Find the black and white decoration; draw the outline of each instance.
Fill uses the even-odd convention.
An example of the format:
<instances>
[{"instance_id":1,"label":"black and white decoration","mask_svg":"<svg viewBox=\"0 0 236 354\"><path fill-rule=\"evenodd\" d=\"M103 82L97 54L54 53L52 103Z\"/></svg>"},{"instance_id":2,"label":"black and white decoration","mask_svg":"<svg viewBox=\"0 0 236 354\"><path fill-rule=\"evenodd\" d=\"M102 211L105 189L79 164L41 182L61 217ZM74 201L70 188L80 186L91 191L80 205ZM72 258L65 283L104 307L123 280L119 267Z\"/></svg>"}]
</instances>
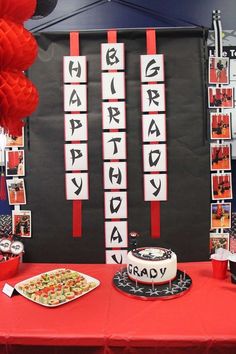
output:
<instances>
[{"instance_id":1,"label":"black and white decoration","mask_svg":"<svg viewBox=\"0 0 236 354\"><path fill-rule=\"evenodd\" d=\"M125 66L124 61L124 43L103 43L101 46L102 67L102 71L109 70L124 70Z\"/></svg>"},{"instance_id":2,"label":"black and white decoration","mask_svg":"<svg viewBox=\"0 0 236 354\"><path fill-rule=\"evenodd\" d=\"M104 170L104 175L103 173L104 179L104 189L106 190L113 189L111 190L118 189L127 189L127 162L112 162L108 161L110 162L104 162L103 166Z\"/></svg>"},{"instance_id":3,"label":"black and white decoration","mask_svg":"<svg viewBox=\"0 0 236 354\"><path fill-rule=\"evenodd\" d=\"M141 82L164 82L164 55L162 54L156 54L152 55L148 54L149 55L141 55Z\"/></svg>"},{"instance_id":4,"label":"black and white decoration","mask_svg":"<svg viewBox=\"0 0 236 354\"><path fill-rule=\"evenodd\" d=\"M105 223L105 237L106 247L114 248L127 247L128 231L127 226L128 228L128 224L127 221L108 221L106 222Z\"/></svg>"},{"instance_id":5,"label":"black and white decoration","mask_svg":"<svg viewBox=\"0 0 236 354\"><path fill-rule=\"evenodd\" d=\"M88 133L87 118L87 114L65 114L64 118L65 136L65 141L87 141L88 139Z\"/></svg>"},{"instance_id":6,"label":"black and white decoration","mask_svg":"<svg viewBox=\"0 0 236 354\"><path fill-rule=\"evenodd\" d=\"M64 111L66 112L64 118L65 148L65 171L67 172L65 177L66 191L66 200L85 200L89 199L89 188L88 165L88 138L87 113L87 71L86 56L65 56L63 68L64 68Z\"/></svg>"},{"instance_id":7,"label":"black and white decoration","mask_svg":"<svg viewBox=\"0 0 236 354\"><path fill-rule=\"evenodd\" d=\"M163 201L167 200L167 155L166 136L165 93L164 74L164 56L160 54L158 55L141 55L141 86L142 120L143 159L144 185L144 201Z\"/></svg>"},{"instance_id":8,"label":"black and white decoration","mask_svg":"<svg viewBox=\"0 0 236 354\"><path fill-rule=\"evenodd\" d=\"M113 263L122 264L126 262L127 249L126 251L128 240L128 233L127 190L127 173L126 128L125 82L124 43L105 43L101 45L101 68L102 72L101 76L102 84L102 125L103 131L102 135L103 143L103 174L104 196L105 235L106 257L106 263Z\"/></svg>"},{"instance_id":9,"label":"black and white decoration","mask_svg":"<svg viewBox=\"0 0 236 354\"><path fill-rule=\"evenodd\" d=\"M88 173L67 173L66 176L66 199L69 200L85 200L89 199L88 177Z\"/></svg>"},{"instance_id":10,"label":"black and white decoration","mask_svg":"<svg viewBox=\"0 0 236 354\"><path fill-rule=\"evenodd\" d=\"M104 129L126 129L126 119L125 102L120 102L116 101L118 102L103 102L102 105L103 128Z\"/></svg>"},{"instance_id":11,"label":"black and white decoration","mask_svg":"<svg viewBox=\"0 0 236 354\"><path fill-rule=\"evenodd\" d=\"M165 142L166 140L166 115L164 114L152 114L150 115L143 115L142 118L142 129L143 127L142 134L143 142Z\"/></svg>"},{"instance_id":12,"label":"black and white decoration","mask_svg":"<svg viewBox=\"0 0 236 354\"><path fill-rule=\"evenodd\" d=\"M63 72L64 76L64 83L86 83L87 81L87 71L86 60L86 56L66 56L65 55L63 64L64 64Z\"/></svg>"}]
</instances>

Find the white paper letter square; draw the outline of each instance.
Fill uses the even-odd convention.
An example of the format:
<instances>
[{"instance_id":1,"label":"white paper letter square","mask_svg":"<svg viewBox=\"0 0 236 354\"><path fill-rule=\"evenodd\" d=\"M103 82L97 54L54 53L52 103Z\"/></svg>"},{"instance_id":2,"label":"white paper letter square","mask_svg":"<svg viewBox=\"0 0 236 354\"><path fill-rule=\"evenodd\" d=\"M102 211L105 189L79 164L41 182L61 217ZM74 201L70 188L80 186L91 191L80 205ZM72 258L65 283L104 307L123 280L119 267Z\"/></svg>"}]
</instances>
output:
<instances>
[{"instance_id":1,"label":"white paper letter square","mask_svg":"<svg viewBox=\"0 0 236 354\"><path fill-rule=\"evenodd\" d=\"M108 159L109 160L126 159L126 133L124 132L106 132L104 133L103 134L103 158L104 160Z\"/></svg>"},{"instance_id":2,"label":"white paper letter square","mask_svg":"<svg viewBox=\"0 0 236 354\"><path fill-rule=\"evenodd\" d=\"M126 264L127 262L127 251L125 250L106 250L106 264Z\"/></svg>"},{"instance_id":3,"label":"white paper letter square","mask_svg":"<svg viewBox=\"0 0 236 354\"><path fill-rule=\"evenodd\" d=\"M157 54L155 55L141 55L141 82L163 82L164 80L164 58L163 54Z\"/></svg>"},{"instance_id":4,"label":"white paper letter square","mask_svg":"<svg viewBox=\"0 0 236 354\"><path fill-rule=\"evenodd\" d=\"M65 114L64 119L65 137L65 141L87 141L88 139L87 117L87 114Z\"/></svg>"},{"instance_id":5,"label":"white paper letter square","mask_svg":"<svg viewBox=\"0 0 236 354\"><path fill-rule=\"evenodd\" d=\"M86 83L87 81L86 57L84 56L64 56L63 68L64 80L65 83Z\"/></svg>"},{"instance_id":6,"label":"white paper letter square","mask_svg":"<svg viewBox=\"0 0 236 354\"><path fill-rule=\"evenodd\" d=\"M143 84L142 86L141 84L142 96L142 112L161 112L165 111L165 85L163 84Z\"/></svg>"},{"instance_id":7,"label":"white paper letter square","mask_svg":"<svg viewBox=\"0 0 236 354\"><path fill-rule=\"evenodd\" d=\"M104 162L103 167L104 165L104 189L126 189L127 187L127 163L125 162Z\"/></svg>"},{"instance_id":8,"label":"white paper letter square","mask_svg":"<svg viewBox=\"0 0 236 354\"><path fill-rule=\"evenodd\" d=\"M104 129L126 129L126 117L125 102L103 102L102 105L103 128Z\"/></svg>"},{"instance_id":9,"label":"white paper letter square","mask_svg":"<svg viewBox=\"0 0 236 354\"><path fill-rule=\"evenodd\" d=\"M105 239L106 245L105 243L106 248L125 247L127 247L128 241L127 243L128 237L128 233L127 229L128 229L127 221L108 221L106 222L105 223Z\"/></svg>"},{"instance_id":10,"label":"white paper letter square","mask_svg":"<svg viewBox=\"0 0 236 354\"><path fill-rule=\"evenodd\" d=\"M87 144L85 143L81 143L79 144L65 144L65 167L66 171L84 171L88 170L88 159Z\"/></svg>"},{"instance_id":11,"label":"white paper letter square","mask_svg":"<svg viewBox=\"0 0 236 354\"><path fill-rule=\"evenodd\" d=\"M144 200L147 201L166 201L167 199L167 175L165 174L145 174L144 177Z\"/></svg>"},{"instance_id":12,"label":"white paper letter square","mask_svg":"<svg viewBox=\"0 0 236 354\"><path fill-rule=\"evenodd\" d=\"M112 73L102 73L102 98L103 100L110 99L125 99L125 76L124 72L116 72Z\"/></svg>"},{"instance_id":13,"label":"white paper letter square","mask_svg":"<svg viewBox=\"0 0 236 354\"><path fill-rule=\"evenodd\" d=\"M167 170L167 163L166 148L166 144L151 144L149 145L143 145L143 158L144 172L153 172L158 171L158 172L162 171L163 172Z\"/></svg>"},{"instance_id":14,"label":"white paper letter square","mask_svg":"<svg viewBox=\"0 0 236 354\"><path fill-rule=\"evenodd\" d=\"M64 85L64 111L69 112L83 112L87 111L87 85L80 85L73 84L69 85Z\"/></svg>"},{"instance_id":15,"label":"white paper letter square","mask_svg":"<svg viewBox=\"0 0 236 354\"><path fill-rule=\"evenodd\" d=\"M142 129L143 135L143 142L162 142L166 141L166 118L165 114L157 114L159 115L151 114L147 114L142 116L142 125L143 131Z\"/></svg>"},{"instance_id":16,"label":"white paper letter square","mask_svg":"<svg viewBox=\"0 0 236 354\"><path fill-rule=\"evenodd\" d=\"M104 193L105 199L105 219L120 219L127 218L127 192L106 192Z\"/></svg>"},{"instance_id":17,"label":"white paper letter square","mask_svg":"<svg viewBox=\"0 0 236 354\"><path fill-rule=\"evenodd\" d=\"M88 200L89 198L88 183L88 174L86 173L66 173L66 199L69 200Z\"/></svg>"},{"instance_id":18,"label":"white paper letter square","mask_svg":"<svg viewBox=\"0 0 236 354\"><path fill-rule=\"evenodd\" d=\"M122 43L104 43L102 44L101 45L101 50L102 70L124 70L124 44Z\"/></svg>"}]
</instances>

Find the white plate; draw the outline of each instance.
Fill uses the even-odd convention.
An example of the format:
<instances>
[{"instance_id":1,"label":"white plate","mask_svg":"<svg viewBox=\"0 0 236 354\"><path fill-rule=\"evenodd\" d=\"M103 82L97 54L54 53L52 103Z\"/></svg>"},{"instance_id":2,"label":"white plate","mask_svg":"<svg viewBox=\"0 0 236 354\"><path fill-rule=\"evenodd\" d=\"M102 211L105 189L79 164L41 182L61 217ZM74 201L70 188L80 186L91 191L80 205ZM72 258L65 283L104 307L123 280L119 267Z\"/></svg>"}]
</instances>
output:
<instances>
[{"instance_id":1,"label":"white plate","mask_svg":"<svg viewBox=\"0 0 236 354\"><path fill-rule=\"evenodd\" d=\"M60 306L72 301L88 293L93 290L100 285L100 281L86 274L73 270L65 268L58 268L38 275L27 279L16 284L15 287L18 293L25 297L27 299L40 305L45 306L50 308ZM51 275L57 272L62 271L68 271L68 270L74 273L77 273L79 277L80 276L84 277L84 278L87 282L88 283L94 283L92 288L89 289L83 292L82 294L76 295L71 299L67 299L63 302L57 304L49 305L51 304L46 304L36 300L32 299L28 296L22 291L21 287L24 286L31 281L36 281L42 279L41 277L46 274Z\"/></svg>"}]
</instances>

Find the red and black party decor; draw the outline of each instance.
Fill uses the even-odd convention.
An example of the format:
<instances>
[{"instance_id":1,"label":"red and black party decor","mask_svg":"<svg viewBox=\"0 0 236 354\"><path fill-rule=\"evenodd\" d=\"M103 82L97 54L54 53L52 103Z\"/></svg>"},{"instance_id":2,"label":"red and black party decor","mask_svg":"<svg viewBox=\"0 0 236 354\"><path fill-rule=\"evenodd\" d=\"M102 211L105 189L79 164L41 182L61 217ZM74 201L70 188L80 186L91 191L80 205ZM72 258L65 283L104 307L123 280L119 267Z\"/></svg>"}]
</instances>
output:
<instances>
[{"instance_id":1,"label":"red and black party decor","mask_svg":"<svg viewBox=\"0 0 236 354\"><path fill-rule=\"evenodd\" d=\"M224 200L231 200L233 197L231 168L231 145L226 143L231 137L231 114L229 110L234 107L234 87L230 86L229 73L229 58L223 56L222 32L221 15L220 11L217 10L213 12L213 24L215 40L215 55L209 58L209 84L212 85L208 87L208 106L210 110L210 140L211 138L210 153L211 185L211 216L210 249L210 253L214 252L215 248L221 247L225 248L229 248L229 235L227 232L231 225L231 203Z\"/></svg>"},{"instance_id":2,"label":"red and black party decor","mask_svg":"<svg viewBox=\"0 0 236 354\"><path fill-rule=\"evenodd\" d=\"M22 71L28 69L33 63L37 56L37 43L31 34L23 27L23 22L31 17L35 10L36 4L36 0L23 0L19 2L12 0L6 0L1 2L0 7L0 32L1 36L0 47L0 115L0 124L4 129L6 133L13 135L21 135L21 129L24 124L23 119L30 115L36 109L39 99L37 90L33 84L25 75Z\"/></svg>"}]
</instances>

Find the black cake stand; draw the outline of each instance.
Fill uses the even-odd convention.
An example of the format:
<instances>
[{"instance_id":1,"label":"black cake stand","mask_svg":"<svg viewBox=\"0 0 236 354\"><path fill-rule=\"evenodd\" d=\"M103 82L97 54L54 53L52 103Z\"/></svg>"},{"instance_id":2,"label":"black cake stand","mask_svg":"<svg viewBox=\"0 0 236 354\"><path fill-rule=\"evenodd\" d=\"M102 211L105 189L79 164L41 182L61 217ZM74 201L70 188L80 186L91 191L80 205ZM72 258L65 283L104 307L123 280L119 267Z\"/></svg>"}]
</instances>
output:
<instances>
[{"instance_id":1,"label":"black cake stand","mask_svg":"<svg viewBox=\"0 0 236 354\"><path fill-rule=\"evenodd\" d=\"M113 280L113 284L117 290L121 292L125 295L143 300L158 300L156 299L164 300L168 300L176 298L186 294L189 290L192 284L192 280L190 276L181 270L177 270L177 274L175 279L168 283L160 285L151 284L151 285L142 284L131 280L128 276L126 267L115 273Z\"/></svg>"}]
</instances>

